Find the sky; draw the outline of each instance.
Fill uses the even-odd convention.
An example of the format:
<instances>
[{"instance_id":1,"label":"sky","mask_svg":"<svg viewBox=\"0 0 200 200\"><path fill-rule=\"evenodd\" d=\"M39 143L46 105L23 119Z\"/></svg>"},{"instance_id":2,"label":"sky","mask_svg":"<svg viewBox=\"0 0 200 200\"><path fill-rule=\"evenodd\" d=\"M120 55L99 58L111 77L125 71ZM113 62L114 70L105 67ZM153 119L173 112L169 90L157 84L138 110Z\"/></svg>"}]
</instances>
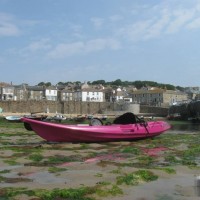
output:
<instances>
[{"instance_id":1,"label":"sky","mask_svg":"<svg viewBox=\"0 0 200 200\"><path fill-rule=\"evenodd\" d=\"M41 82L50 82L54 84L61 82L89 81L104 80L107 82L114 81L118 79L122 81L150 81L184 87L193 86L200 86L200 0L0 0L0 82L11 83L15 85L23 83L27 83L30 85L36 85Z\"/></svg>"}]
</instances>

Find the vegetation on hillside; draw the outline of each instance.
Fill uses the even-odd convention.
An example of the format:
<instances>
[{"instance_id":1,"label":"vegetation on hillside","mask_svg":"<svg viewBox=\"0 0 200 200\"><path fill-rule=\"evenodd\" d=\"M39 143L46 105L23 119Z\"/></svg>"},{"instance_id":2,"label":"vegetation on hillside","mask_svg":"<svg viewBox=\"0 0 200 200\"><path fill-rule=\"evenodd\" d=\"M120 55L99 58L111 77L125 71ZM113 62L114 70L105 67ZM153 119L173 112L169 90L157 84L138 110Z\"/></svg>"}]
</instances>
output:
<instances>
[{"instance_id":1,"label":"vegetation on hillside","mask_svg":"<svg viewBox=\"0 0 200 200\"><path fill-rule=\"evenodd\" d=\"M115 81L107 82L104 80L97 80L92 82L88 81L89 86L90 85L94 85L101 84L105 86L110 86L114 87L121 86L123 87L132 86L136 87L138 89L149 86L152 87L157 87L170 90L174 90L177 89L181 91L184 91L184 88L180 86L176 86L169 84L158 83L153 81L142 81L138 80L134 81L123 81L120 79L116 79ZM60 86L66 86L70 84L74 84L79 85L82 83L80 81L77 81L73 82L59 82L55 85ZM53 85L49 82L45 83L46 82L41 82L37 85L40 86L50 86Z\"/></svg>"}]
</instances>

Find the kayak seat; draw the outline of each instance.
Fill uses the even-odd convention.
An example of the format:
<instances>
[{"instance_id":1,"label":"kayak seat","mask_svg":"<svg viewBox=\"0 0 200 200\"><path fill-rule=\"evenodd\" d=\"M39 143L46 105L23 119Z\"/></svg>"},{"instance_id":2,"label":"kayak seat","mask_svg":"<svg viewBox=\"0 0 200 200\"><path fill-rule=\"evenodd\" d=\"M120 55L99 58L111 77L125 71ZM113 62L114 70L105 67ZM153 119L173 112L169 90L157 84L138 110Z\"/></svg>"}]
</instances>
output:
<instances>
[{"instance_id":1,"label":"kayak seat","mask_svg":"<svg viewBox=\"0 0 200 200\"><path fill-rule=\"evenodd\" d=\"M129 112L125 113L122 115L114 119L113 124L133 124L137 122L136 117L133 113Z\"/></svg>"}]
</instances>

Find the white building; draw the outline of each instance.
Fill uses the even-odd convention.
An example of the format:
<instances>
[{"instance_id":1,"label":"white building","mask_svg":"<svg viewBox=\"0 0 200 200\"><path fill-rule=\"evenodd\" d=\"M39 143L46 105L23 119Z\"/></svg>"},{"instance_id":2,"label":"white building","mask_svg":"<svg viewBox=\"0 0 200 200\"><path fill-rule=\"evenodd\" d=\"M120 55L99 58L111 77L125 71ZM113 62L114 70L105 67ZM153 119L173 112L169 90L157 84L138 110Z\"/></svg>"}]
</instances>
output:
<instances>
[{"instance_id":1,"label":"white building","mask_svg":"<svg viewBox=\"0 0 200 200\"><path fill-rule=\"evenodd\" d=\"M127 102L131 103L132 101L132 96L131 98L125 89L122 90L121 88L117 88L117 89L112 91L112 94L110 98L110 102L125 102L129 103Z\"/></svg>"},{"instance_id":2,"label":"white building","mask_svg":"<svg viewBox=\"0 0 200 200\"><path fill-rule=\"evenodd\" d=\"M45 94L46 100L55 101L57 101L58 97L58 92L57 87L51 86L45 89Z\"/></svg>"},{"instance_id":3,"label":"white building","mask_svg":"<svg viewBox=\"0 0 200 200\"><path fill-rule=\"evenodd\" d=\"M74 94L75 101L91 102L103 102L104 100L104 92L100 90L98 90L91 88L87 88L89 89L85 89L78 91L77 90Z\"/></svg>"}]
</instances>

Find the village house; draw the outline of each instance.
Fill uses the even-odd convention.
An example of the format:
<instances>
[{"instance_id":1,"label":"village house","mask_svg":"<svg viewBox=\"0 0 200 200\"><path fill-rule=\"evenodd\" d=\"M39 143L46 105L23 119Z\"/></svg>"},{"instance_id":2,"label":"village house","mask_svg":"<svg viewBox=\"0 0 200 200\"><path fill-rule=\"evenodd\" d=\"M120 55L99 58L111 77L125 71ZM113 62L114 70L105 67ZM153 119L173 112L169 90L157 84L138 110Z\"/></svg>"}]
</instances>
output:
<instances>
[{"instance_id":1,"label":"village house","mask_svg":"<svg viewBox=\"0 0 200 200\"><path fill-rule=\"evenodd\" d=\"M139 90L132 91L132 98L134 103L145 104L143 105L161 106L168 106L172 105L177 102L186 101L188 101L188 96L186 93L178 91L162 89L158 88L143 88Z\"/></svg>"},{"instance_id":2,"label":"village house","mask_svg":"<svg viewBox=\"0 0 200 200\"><path fill-rule=\"evenodd\" d=\"M75 93L73 89L71 88L66 87L65 89L61 90L61 101L74 101L75 100L74 96L74 92Z\"/></svg>"},{"instance_id":3,"label":"village house","mask_svg":"<svg viewBox=\"0 0 200 200\"><path fill-rule=\"evenodd\" d=\"M0 98L2 101L17 100L15 94L14 96L15 91L15 87L11 85L4 85L6 86L2 86L1 89L0 96L1 94Z\"/></svg>"},{"instance_id":4,"label":"village house","mask_svg":"<svg viewBox=\"0 0 200 200\"><path fill-rule=\"evenodd\" d=\"M81 88L82 87L78 84L79 85L70 83L68 85L63 88L59 88L60 94L60 100L63 101L73 101L78 100L75 98L75 94L77 90L78 92Z\"/></svg>"},{"instance_id":5,"label":"village house","mask_svg":"<svg viewBox=\"0 0 200 200\"><path fill-rule=\"evenodd\" d=\"M14 86L14 98L16 101L20 100L18 101L28 100L28 95L27 84L22 84L20 85Z\"/></svg>"},{"instance_id":6,"label":"village house","mask_svg":"<svg viewBox=\"0 0 200 200\"><path fill-rule=\"evenodd\" d=\"M185 91L188 95L189 97L189 99L194 100L198 99L200 94L200 87L187 87L186 86Z\"/></svg>"},{"instance_id":7,"label":"village house","mask_svg":"<svg viewBox=\"0 0 200 200\"><path fill-rule=\"evenodd\" d=\"M45 99L45 90L43 86L28 86L27 85L26 90L28 93L28 99L31 100L40 100Z\"/></svg>"},{"instance_id":8,"label":"village house","mask_svg":"<svg viewBox=\"0 0 200 200\"><path fill-rule=\"evenodd\" d=\"M110 87L106 87L106 89L105 87L103 91L104 93L104 98L105 102L112 102L112 98L111 98L113 95L113 89Z\"/></svg>"},{"instance_id":9,"label":"village house","mask_svg":"<svg viewBox=\"0 0 200 200\"><path fill-rule=\"evenodd\" d=\"M132 98L127 91L126 88L121 89L119 86L116 90L112 90L112 95L110 97L110 102L125 102L129 103L127 102L131 103L132 102Z\"/></svg>"},{"instance_id":10,"label":"village house","mask_svg":"<svg viewBox=\"0 0 200 200\"><path fill-rule=\"evenodd\" d=\"M58 88L55 86L50 86L46 88L45 89L45 96L46 100L55 101L59 100L58 99Z\"/></svg>"},{"instance_id":11,"label":"village house","mask_svg":"<svg viewBox=\"0 0 200 200\"><path fill-rule=\"evenodd\" d=\"M104 95L103 91L101 91L97 89L91 88L86 88L88 89L83 89L79 91L76 91L75 94L75 100L79 101L90 102L104 102Z\"/></svg>"},{"instance_id":12,"label":"village house","mask_svg":"<svg viewBox=\"0 0 200 200\"><path fill-rule=\"evenodd\" d=\"M76 89L74 92L74 99L75 101L90 102L104 102L104 91L103 93L104 87L100 85L92 86L88 85L86 81L85 83L84 83L79 87L81 88Z\"/></svg>"},{"instance_id":13,"label":"village house","mask_svg":"<svg viewBox=\"0 0 200 200\"><path fill-rule=\"evenodd\" d=\"M103 93L104 87L101 85L91 86L86 82L85 82L79 87L77 87L75 88L73 93L71 92L68 93L68 96L71 95L74 101L91 102L104 102L104 91Z\"/></svg>"}]
</instances>

